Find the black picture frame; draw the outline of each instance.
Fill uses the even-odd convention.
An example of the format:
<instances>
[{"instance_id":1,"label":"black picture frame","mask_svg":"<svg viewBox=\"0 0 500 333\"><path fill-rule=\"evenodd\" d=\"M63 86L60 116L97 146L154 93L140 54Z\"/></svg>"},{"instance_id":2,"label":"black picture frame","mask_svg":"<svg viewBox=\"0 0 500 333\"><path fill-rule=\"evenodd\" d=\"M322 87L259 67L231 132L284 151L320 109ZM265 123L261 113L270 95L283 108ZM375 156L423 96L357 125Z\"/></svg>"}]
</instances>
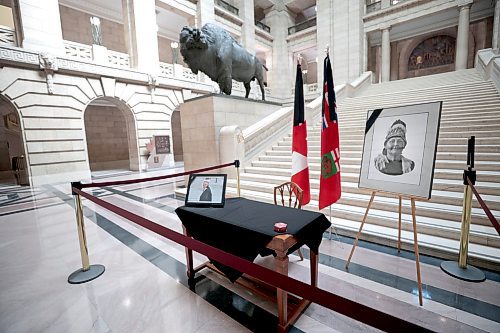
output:
<instances>
[{"instance_id":1,"label":"black picture frame","mask_svg":"<svg viewBox=\"0 0 500 333\"><path fill-rule=\"evenodd\" d=\"M227 174L190 174L185 201L185 206L194 207L224 207L225 201L225 195L227 179ZM210 196L205 190L204 182L208 182L208 187L210 192Z\"/></svg>"},{"instance_id":2,"label":"black picture frame","mask_svg":"<svg viewBox=\"0 0 500 333\"><path fill-rule=\"evenodd\" d=\"M401 195L426 199L430 199L432 189L442 106L442 101L400 106L368 111L360 173L358 187L378 191L394 193ZM392 173L376 164L380 156L386 154L385 143L390 137L399 136L403 133L405 144L403 151L407 166L406 171L401 170L402 173ZM401 168L405 168L403 163Z\"/></svg>"}]
</instances>

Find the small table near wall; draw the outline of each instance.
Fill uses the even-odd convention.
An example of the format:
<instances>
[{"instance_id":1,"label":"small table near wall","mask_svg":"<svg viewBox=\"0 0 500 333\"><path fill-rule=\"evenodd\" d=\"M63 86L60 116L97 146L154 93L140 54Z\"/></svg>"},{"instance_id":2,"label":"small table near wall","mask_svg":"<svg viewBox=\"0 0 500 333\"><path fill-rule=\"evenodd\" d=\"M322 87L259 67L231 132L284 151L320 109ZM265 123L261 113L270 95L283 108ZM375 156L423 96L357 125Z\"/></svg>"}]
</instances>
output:
<instances>
[{"instance_id":1,"label":"small table near wall","mask_svg":"<svg viewBox=\"0 0 500 333\"><path fill-rule=\"evenodd\" d=\"M323 234L330 226L328 219L321 213L295 209L241 198L231 198L226 200L224 208L178 207L176 212L183 224L185 234L210 245L250 261L254 260L258 254L264 255L275 254L275 270L283 274L288 275L288 255L303 245L307 245L310 249L311 285L317 286L317 278L318 260L317 255ZM298 318L311 301L303 299L298 301L295 308L288 312L290 294L278 288L276 292L278 311L278 331L286 331ZM214 268L223 273L233 282L240 282L242 273L216 262L203 264L197 268L193 268L192 250L186 248L188 278L193 279L195 273L205 267ZM287 233L276 233L273 228L276 222L287 223ZM249 283L240 283L249 287Z\"/></svg>"}]
</instances>

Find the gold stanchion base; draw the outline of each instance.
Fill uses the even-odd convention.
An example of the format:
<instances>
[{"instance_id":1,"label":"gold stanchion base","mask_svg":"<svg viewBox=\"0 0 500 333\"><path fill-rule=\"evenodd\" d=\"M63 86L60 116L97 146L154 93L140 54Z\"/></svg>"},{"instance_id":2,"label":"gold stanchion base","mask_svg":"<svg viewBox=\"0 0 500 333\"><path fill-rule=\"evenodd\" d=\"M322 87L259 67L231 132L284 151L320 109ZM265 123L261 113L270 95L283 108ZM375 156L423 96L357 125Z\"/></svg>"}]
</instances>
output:
<instances>
[{"instance_id":1,"label":"gold stanchion base","mask_svg":"<svg viewBox=\"0 0 500 333\"><path fill-rule=\"evenodd\" d=\"M84 272L83 268L76 271L71 274L68 278L68 283L73 284L79 284L87 282L97 278L98 277L104 273L105 269L106 268L102 265L90 265L90 268Z\"/></svg>"},{"instance_id":2,"label":"gold stanchion base","mask_svg":"<svg viewBox=\"0 0 500 333\"><path fill-rule=\"evenodd\" d=\"M484 273L476 267L469 265L466 266L466 268L461 268L458 263L454 261L445 261L440 264L442 270L446 273L450 275L459 279L471 282L480 282L485 281L486 278Z\"/></svg>"}]
</instances>

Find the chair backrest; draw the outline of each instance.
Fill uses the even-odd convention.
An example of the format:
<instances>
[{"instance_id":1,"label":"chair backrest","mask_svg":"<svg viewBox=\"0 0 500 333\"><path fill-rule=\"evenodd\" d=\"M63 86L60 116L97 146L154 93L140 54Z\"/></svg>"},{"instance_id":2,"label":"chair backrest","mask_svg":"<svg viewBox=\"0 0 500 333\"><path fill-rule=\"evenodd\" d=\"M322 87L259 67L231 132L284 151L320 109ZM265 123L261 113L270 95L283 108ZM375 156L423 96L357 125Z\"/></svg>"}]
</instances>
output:
<instances>
[{"instance_id":1,"label":"chair backrest","mask_svg":"<svg viewBox=\"0 0 500 333\"><path fill-rule=\"evenodd\" d=\"M277 204L281 203L281 205L295 208L300 209L302 205L303 191L296 183L292 182L286 182L274 188L274 203Z\"/></svg>"}]
</instances>

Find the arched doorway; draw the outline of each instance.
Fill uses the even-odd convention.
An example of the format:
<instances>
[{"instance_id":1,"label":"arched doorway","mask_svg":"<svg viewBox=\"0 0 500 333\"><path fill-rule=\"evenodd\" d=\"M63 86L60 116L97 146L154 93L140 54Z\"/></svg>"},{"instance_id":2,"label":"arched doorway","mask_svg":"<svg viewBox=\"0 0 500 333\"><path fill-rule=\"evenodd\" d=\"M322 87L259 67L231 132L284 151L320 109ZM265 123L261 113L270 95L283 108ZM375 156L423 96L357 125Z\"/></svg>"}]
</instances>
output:
<instances>
[{"instance_id":1,"label":"arched doorway","mask_svg":"<svg viewBox=\"0 0 500 333\"><path fill-rule=\"evenodd\" d=\"M181 108L177 107L172 114L171 119L171 125L173 145L174 157L175 162L183 161L183 156L182 135L180 109Z\"/></svg>"},{"instance_id":2,"label":"arched doorway","mask_svg":"<svg viewBox=\"0 0 500 333\"><path fill-rule=\"evenodd\" d=\"M135 121L134 115L128 106L116 99L103 97L92 101L85 110L84 115L85 130L89 165L91 172L117 170L139 170L138 148Z\"/></svg>"},{"instance_id":3,"label":"arched doorway","mask_svg":"<svg viewBox=\"0 0 500 333\"><path fill-rule=\"evenodd\" d=\"M0 184L21 185L29 185L29 181L26 158L23 140L21 122L17 111L11 103L0 96L0 180Z\"/></svg>"}]
</instances>

